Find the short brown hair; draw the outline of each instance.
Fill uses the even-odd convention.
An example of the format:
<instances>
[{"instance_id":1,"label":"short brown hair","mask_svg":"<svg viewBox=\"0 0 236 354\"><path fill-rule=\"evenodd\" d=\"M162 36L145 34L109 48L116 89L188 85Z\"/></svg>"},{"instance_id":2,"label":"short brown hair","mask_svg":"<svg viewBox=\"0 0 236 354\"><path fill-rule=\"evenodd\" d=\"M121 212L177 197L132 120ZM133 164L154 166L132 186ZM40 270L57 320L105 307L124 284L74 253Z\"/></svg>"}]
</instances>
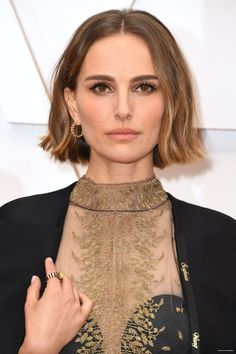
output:
<instances>
[{"instance_id":1,"label":"short brown hair","mask_svg":"<svg viewBox=\"0 0 236 354\"><path fill-rule=\"evenodd\" d=\"M58 160L85 163L89 162L90 154L90 148L84 138L75 139L71 134L70 128L73 121L68 111L64 96L64 89L67 87L73 90L76 88L76 78L88 50L93 43L98 40L116 33L130 33L140 37L148 44L156 72L157 71L165 101L165 112L163 117L157 146L153 149L153 158L154 166L162 168L173 163L184 163L191 162L203 156L203 146L196 123L196 112L190 72L182 53L170 31L153 15L145 11L129 9L111 10L99 13L87 19L75 32L56 66L52 79L52 95L51 108L49 116L48 134L42 138L40 145L44 150L50 150L52 155Z\"/></svg>"}]
</instances>

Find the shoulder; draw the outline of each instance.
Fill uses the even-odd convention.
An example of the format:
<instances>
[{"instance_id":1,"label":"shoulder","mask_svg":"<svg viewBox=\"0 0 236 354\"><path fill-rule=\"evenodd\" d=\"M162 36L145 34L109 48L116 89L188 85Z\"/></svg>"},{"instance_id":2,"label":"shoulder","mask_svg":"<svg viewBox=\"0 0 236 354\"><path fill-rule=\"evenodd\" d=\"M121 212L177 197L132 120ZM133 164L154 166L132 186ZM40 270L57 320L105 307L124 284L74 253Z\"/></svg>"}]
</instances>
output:
<instances>
[{"instance_id":1,"label":"shoulder","mask_svg":"<svg viewBox=\"0 0 236 354\"><path fill-rule=\"evenodd\" d=\"M69 196L72 189L76 182L75 182L70 185L64 188L50 192L23 197L10 201L0 207L0 220L6 220L16 222L32 223L55 224L56 220L59 216L65 212L65 208L67 208Z\"/></svg>"},{"instance_id":2,"label":"shoulder","mask_svg":"<svg viewBox=\"0 0 236 354\"><path fill-rule=\"evenodd\" d=\"M221 212L208 208L189 203L182 200L176 198L168 193L169 198L172 206L172 211L174 220L176 224L179 229L183 229L189 227L193 230L195 228L204 230L209 229L218 231L223 229L225 230L227 229L235 232L236 237L236 220L233 218Z\"/></svg>"}]
</instances>

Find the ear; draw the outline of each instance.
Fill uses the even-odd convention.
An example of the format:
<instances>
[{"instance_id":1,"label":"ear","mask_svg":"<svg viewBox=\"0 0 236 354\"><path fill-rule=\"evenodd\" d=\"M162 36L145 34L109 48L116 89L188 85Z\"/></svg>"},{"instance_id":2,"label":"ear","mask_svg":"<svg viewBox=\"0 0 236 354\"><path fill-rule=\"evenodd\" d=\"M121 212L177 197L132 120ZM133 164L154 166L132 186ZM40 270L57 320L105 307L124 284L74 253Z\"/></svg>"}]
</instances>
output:
<instances>
[{"instance_id":1,"label":"ear","mask_svg":"<svg viewBox=\"0 0 236 354\"><path fill-rule=\"evenodd\" d=\"M76 124L80 124L80 119L78 113L77 105L76 103L75 92L70 89L67 86L64 90L64 98L69 112L72 118Z\"/></svg>"}]
</instances>

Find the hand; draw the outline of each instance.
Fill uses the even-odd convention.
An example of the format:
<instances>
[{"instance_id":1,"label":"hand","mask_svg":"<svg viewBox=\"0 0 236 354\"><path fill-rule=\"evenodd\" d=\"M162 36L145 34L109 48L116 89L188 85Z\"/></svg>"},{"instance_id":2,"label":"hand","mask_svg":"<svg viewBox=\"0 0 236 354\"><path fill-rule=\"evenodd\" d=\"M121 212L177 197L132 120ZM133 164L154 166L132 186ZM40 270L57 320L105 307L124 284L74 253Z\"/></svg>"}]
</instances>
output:
<instances>
[{"instance_id":1,"label":"hand","mask_svg":"<svg viewBox=\"0 0 236 354\"><path fill-rule=\"evenodd\" d=\"M72 340L81 328L87 319L92 309L92 304L89 298L84 294L79 292L72 284L71 280L65 275L62 284L58 278L50 278L47 282L46 288L41 298L39 298L39 293L41 286L40 278L34 276L28 289L25 305L25 319L26 333L24 341L20 349L19 354L58 354L63 347ZM51 258L46 258L45 263L46 274L57 271Z\"/></svg>"}]
</instances>

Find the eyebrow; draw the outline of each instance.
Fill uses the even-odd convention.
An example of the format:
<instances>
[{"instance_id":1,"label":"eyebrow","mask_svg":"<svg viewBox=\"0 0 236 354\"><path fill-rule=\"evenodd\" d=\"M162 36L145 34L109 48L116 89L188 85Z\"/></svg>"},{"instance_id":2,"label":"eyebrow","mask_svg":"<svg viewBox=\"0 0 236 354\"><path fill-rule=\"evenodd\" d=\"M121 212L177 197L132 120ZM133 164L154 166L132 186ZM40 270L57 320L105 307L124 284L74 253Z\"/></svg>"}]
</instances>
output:
<instances>
[{"instance_id":1,"label":"eyebrow","mask_svg":"<svg viewBox=\"0 0 236 354\"><path fill-rule=\"evenodd\" d=\"M95 80L103 80L113 82L115 82L115 78L112 77L108 75L93 75L86 77L84 81ZM131 83L143 80L149 80L151 79L158 80L158 77L155 75L142 75L134 77L130 80Z\"/></svg>"}]
</instances>

